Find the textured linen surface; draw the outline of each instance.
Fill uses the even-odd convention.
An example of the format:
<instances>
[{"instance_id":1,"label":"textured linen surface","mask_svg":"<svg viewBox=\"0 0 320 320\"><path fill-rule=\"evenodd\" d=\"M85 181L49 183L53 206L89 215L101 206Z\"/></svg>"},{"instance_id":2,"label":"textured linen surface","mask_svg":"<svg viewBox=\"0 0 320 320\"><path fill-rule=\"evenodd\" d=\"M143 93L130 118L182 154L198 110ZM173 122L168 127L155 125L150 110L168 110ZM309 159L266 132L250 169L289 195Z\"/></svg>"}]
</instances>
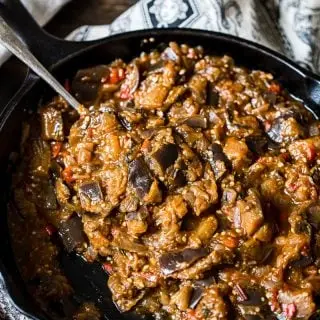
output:
<instances>
[{"instance_id":1,"label":"textured linen surface","mask_svg":"<svg viewBox=\"0 0 320 320\"><path fill-rule=\"evenodd\" d=\"M90 26L82 26L70 34L67 38L80 41L91 40L127 31L149 28L184 27L217 31L234 35L257 42L277 51L296 61L302 66L320 74L320 0L140 0L117 18L114 22L108 25ZM44 25L68 0L22 0L40 25ZM14 320L29 320L16 310L7 297L3 283L0 280L0 318ZM9 57L8 53L0 45L0 65Z\"/></svg>"}]
</instances>

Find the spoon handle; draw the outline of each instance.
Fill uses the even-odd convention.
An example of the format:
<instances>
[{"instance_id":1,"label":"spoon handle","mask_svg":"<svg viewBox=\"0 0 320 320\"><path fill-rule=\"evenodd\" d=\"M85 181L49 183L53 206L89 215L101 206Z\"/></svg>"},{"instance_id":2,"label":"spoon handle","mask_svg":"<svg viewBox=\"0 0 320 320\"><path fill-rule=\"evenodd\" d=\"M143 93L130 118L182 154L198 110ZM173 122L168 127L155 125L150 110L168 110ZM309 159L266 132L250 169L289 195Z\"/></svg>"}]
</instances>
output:
<instances>
[{"instance_id":1,"label":"spoon handle","mask_svg":"<svg viewBox=\"0 0 320 320\"><path fill-rule=\"evenodd\" d=\"M29 50L27 47L18 37L1 16L0 17L0 43L8 49L12 53L21 60L40 77L44 80L59 94L75 109L79 111L80 103L68 92L65 89L50 73L37 59Z\"/></svg>"}]
</instances>

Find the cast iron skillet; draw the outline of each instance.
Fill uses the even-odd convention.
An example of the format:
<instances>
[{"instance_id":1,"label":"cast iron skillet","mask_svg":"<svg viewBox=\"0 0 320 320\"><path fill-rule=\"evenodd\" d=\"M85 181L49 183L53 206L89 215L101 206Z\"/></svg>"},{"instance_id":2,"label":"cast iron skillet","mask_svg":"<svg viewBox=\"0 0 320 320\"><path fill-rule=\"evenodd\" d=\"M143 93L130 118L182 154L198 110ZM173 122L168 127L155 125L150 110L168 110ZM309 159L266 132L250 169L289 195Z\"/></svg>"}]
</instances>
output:
<instances>
[{"instance_id":1,"label":"cast iron skillet","mask_svg":"<svg viewBox=\"0 0 320 320\"><path fill-rule=\"evenodd\" d=\"M237 64L253 69L260 69L272 72L288 91L303 101L316 117L320 119L320 77L308 72L284 57L268 49L254 43L231 36L218 33L185 29L169 29L147 30L127 33L92 42L83 43L67 42L53 37L43 31L34 21L18 0L0 0L0 13L23 38L31 50L45 66L52 70L55 76L62 81L67 78L72 78L77 69L108 62L120 57L126 61L139 54L143 50L149 50L160 44L175 41L192 45L202 45L208 53L216 55L228 54L234 58ZM41 97L53 94L43 82L36 77L33 73L29 72L21 88L7 105L0 110L0 232L0 270L10 296L20 310L34 319L45 320L54 319L52 315L44 313L35 303L27 291L17 269L10 243L10 237L7 225L7 192L10 181L6 172L10 152L18 149L21 131L21 123L28 112L36 110ZM105 319L139 319L134 314L120 314L112 302L110 293L106 287L106 275L97 264L88 264L76 256L63 253L61 257L62 266L67 276L74 287L75 293L72 301L66 301L61 308L67 310L72 307L74 303L91 300L102 308ZM142 45L142 40L151 37L155 38L153 42Z\"/></svg>"}]
</instances>

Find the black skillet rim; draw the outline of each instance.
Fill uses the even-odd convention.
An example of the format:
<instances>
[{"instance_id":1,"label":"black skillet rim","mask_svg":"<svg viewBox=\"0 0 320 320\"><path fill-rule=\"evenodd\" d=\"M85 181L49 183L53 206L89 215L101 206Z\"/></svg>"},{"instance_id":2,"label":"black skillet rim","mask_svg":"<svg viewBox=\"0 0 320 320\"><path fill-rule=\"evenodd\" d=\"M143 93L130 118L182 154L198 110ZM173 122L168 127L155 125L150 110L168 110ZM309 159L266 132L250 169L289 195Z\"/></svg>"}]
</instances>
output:
<instances>
[{"instance_id":1,"label":"black skillet rim","mask_svg":"<svg viewBox=\"0 0 320 320\"><path fill-rule=\"evenodd\" d=\"M320 76L300 66L295 62L284 56L284 55L257 43L231 35L218 32L186 28L169 28L165 29L147 29L127 32L110 36L105 38L94 41L89 41L84 47L79 50L79 46L75 45L75 52L70 54L53 64L50 69L51 71L65 63L69 60L101 45L116 41L124 41L129 38L135 37L140 38L149 38L168 35L172 36L182 34L185 36L212 38L212 40L218 39L231 42L240 48L247 48L269 57L300 75L303 78L320 83ZM0 112L0 132L5 125L8 118L13 110L20 102L27 93L41 80L37 77L29 70L20 89L17 92ZM33 320L47 320L42 317L37 317L29 313L19 306L19 302L14 295L13 285L10 275L10 271L6 270L0 260L0 278L4 280L5 290L9 299L19 312ZM60 41L62 46L66 42L52 36L52 39ZM68 43L72 46L72 41ZM267 64L265 69L268 69Z\"/></svg>"},{"instance_id":2,"label":"black skillet rim","mask_svg":"<svg viewBox=\"0 0 320 320\"><path fill-rule=\"evenodd\" d=\"M78 46L79 42L73 41L68 41L58 38L43 31L46 37L48 42L53 41L61 44L61 46L68 44L68 48L74 46L74 53L66 53L66 56L62 58L48 67L49 70L53 70L65 63L69 60L99 46L115 40L118 41L124 41L129 38L134 37L143 37L147 39L150 38L160 36L180 34L189 35L192 37L199 36L207 38L218 39L228 41L243 48L249 48L265 55L283 65L302 77L302 78L317 82L320 87L320 76L313 72L301 66L294 61L286 57L285 55L258 43L236 36L214 31L210 31L198 29L184 28L153 29L146 29L126 32L113 35L101 39L84 42L84 48L79 48ZM24 80L20 88L14 96L9 101L0 112L0 131L5 123L8 115L11 111L20 101L27 92L30 91L37 82L42 81L29 68Z\"/></svg>"}]
</instances>

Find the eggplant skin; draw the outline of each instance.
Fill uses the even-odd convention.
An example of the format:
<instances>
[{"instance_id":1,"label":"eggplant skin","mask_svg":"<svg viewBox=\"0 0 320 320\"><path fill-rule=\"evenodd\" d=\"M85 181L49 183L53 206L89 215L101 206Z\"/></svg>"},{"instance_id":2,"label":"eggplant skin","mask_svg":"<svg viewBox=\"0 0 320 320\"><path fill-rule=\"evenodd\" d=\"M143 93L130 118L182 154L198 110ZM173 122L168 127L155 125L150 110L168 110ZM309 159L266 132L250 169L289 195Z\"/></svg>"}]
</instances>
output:
<instances>
[{"instance_id":1,"label":"eggplant skin","mask_svg":"<svg viewBox=\"0 0 320 320\"><path fill-rule=\"evenodd\" d=\"M209 105L213 106L217 106L219 102L219 93L212 88L212 84L210 81L208 84L207 90L208 88L207 99L206 103Z\"/></svg>"},{"instance_id":2,"label":"eggplant skin","mask_svg":"<svg viewBox=\"0 0 320 320\"><path fill-rule=\"evenodd\" d=\"M100 186L98 181L89 181L82 183L79 187L79 192L78 192L80 199L81 205L86 211L98 214L102 212L104 207L103 196Z\"/></svg>"},{"instance_id":3,"label":"eggplant skin","mask_svg":"<svg viewBox=\"0 0 320 320\"><path fill-rule=\"evenodd\" d=\"M271 126L269 130L266 132L269 138L276 143L282 143L284 139L283 138L281 134L282 130L283 122L284 124L285 118L283 117L278 117L273 121Z\"/></svg>"},{"instance_id":4,"label":"eggplant skin","mask_svg":"<svg viewBox=\"0 0 320 320\"><path fill-rule=\"evenodd\" d=\"M172 165L174 164L177 159L179 154L179 150L177 145L170 143L164 145L153 154L154 159L158 162L162 169L164 171Z\"/></svg>"},{"instance_id":5,"label":"eggplant skin","mask_svg":"<svg viewBox=\"0 0 320 320\"><path fill-rule=\"evenodd\" d=\"M222 161L226 163L228 162L228 158L227 157L224 153L221 145L217 143L213 143L210 148L212 152L212 158L214 161L218 161L218 160Z\"/></svg>"},{"instance_id":6,"label":"eggplant skin","mask_svg":"<svg viewBox=\"0 0 320 320\"><path fill-rule=\"evenodd\" d=\"M262 299L264 296L264 294L260 288L256 288L255 287L251 288L247 288L245 289L245 293L247 297L245 300L237 302L242 305L255 306L260 306L264 304L264 300Z\"/></svg>"},{"instance_id":7,"label":"eggplant skin","mask_svg":"<svg viewBox=\"0 0 320 320\"><path fill-rule=\"evenodd\" d=\"M206 129L207 127L207 120L204 116L200 115L195 115L193 116L188 118L185 122L187 125L193 128L199 128Z\"/></svg>"},{"instance_id":8,"label":"eggplant skin","mask_svg":"<svg viewBox=\"0 0 320 320\"><path fill-rule=\"evenodd\" d=\"M268 147L268 140L266 136L252 135L247 137L246 137L245 141L250 151L259 155L261 155L265 153L267 151Z\"/></svg>"},{"instance_id":9,"label":"eggplant skin","mask_svg":"<svg viewBox=\"0 0 320 320\"><path fill-rule=\"evenodd\" d=\"M61 222L59 229L59 234L66 250L66 251L71 252L78 248L82 247L85 242L85 236L83 230L83 225L80 217L76 215L65 221Z\"/></svg>"},{"instance_id":10,"label":"eggplant skin","mask_svg":"<svg viewBox=\"0 0 320 320\"><path fill-rule=\"evenodd\" d=\"M195 308L198 304L202 298L204 290L204 288L200 287L195 287L193 290L192 295L190 299L189 306L190 309L195 309Z\"/></svg>"},{"instance_id":11,"label":"eggplant skin","mask_svg":"<svg viewBox=\"0 0 320 320\"><path fill-rule=\"evenodd\" d=\"M206 256L209 254L208 250L205 248L199 248L195 249L189 248L179 252L170 252L161 256L159 260L161 270L164 275L169 275L177 271L184 269L193 263L197 260Z\"/></svg>"},{"instance_id":12,"label":"eggplant skin","mask_svg":"<svg viewBox=\"0 0 320 320\"><path fill-rule=\"evenodd\" d=\"M83 197L83 196L88 198L92 202L98 202L102 200L103 198L101 190L98 182L94 181L90 181L92 182L87 182L83 184L79 187L80 198Z\"/></svg>"},{"instance_id":13,"label":"eggplant skin","mask_svg":"<svg viewBox=\"0 0 320 320\"><path fill-rule=\"evenodd\" d=\"M221 145L217 143L213 143L209 148L206 156L213 170L216 180L218 180L222 178L231 168L231 163L230 161L224 153Z\"/></svg>"},{"instance_id":14,"label":"eggplant skin","mask_svg":"<svg viewBox=\"0 0 320 320\"><path fill-rule=\"evenodd\" d=\"M150 170L142 156L132 161L129 165L129 181L132 185L140 199L143 199L146 194L148 194L149 191L154 180Z\"/></svg>"},{"instance_id":15,"label":"eggplant skin","mask_svg":"<svg viewBox=\"0 0 320 320\"><path fill-rule=\"evenodd\" d=\"M199 280L195 281L193 285L194 289L190 299L189 306L189 308L194 309L195 309L198 304L202 298L205 290L207 288L213 284L217 283L216 282L215 278L212 276Z\"/></svg>"},{"instance_id":16,"label":"eggplant skin","mask_svg":"<svg viewBox=\"0 0 320 320\"><path fill-rule=\"evenodd\" d=\"M104 65L99 65L101 66L96 66L92 68L82 69L78 71L72 83L72 91L76 98L82 103L88 103L94 101L97 97L100 88L102 84L101 81L102 78L106 78L109 74L109 70L108 66Z\"/></svg>"},{"instance_id":17,"label":"eggplant skin","mask_svg":"<svg viewBox=\"0 0 320 320\"><path fill-rule=\"evenodd\" d=\"M286 114L284 114L274 119L270 127L266 132L267 136L274 142L278 144L282 144L282 143L295 140L304 136L304 130L301 124L303 120L300 119L298 115L289 112Z\"/></svg>"},{"instance_id":18,"label":"eggplant skin","mask_svg":"<svg viewBox=\"0 0 320 320\"><path fill-rule=\"evenodd\" d=\"M302 256L297 260L295 260L290 263L290 267L297 268L304 268L312 264L314 260L312 256L308 255L309 256Z\"/></svg>"}]
</instances>

